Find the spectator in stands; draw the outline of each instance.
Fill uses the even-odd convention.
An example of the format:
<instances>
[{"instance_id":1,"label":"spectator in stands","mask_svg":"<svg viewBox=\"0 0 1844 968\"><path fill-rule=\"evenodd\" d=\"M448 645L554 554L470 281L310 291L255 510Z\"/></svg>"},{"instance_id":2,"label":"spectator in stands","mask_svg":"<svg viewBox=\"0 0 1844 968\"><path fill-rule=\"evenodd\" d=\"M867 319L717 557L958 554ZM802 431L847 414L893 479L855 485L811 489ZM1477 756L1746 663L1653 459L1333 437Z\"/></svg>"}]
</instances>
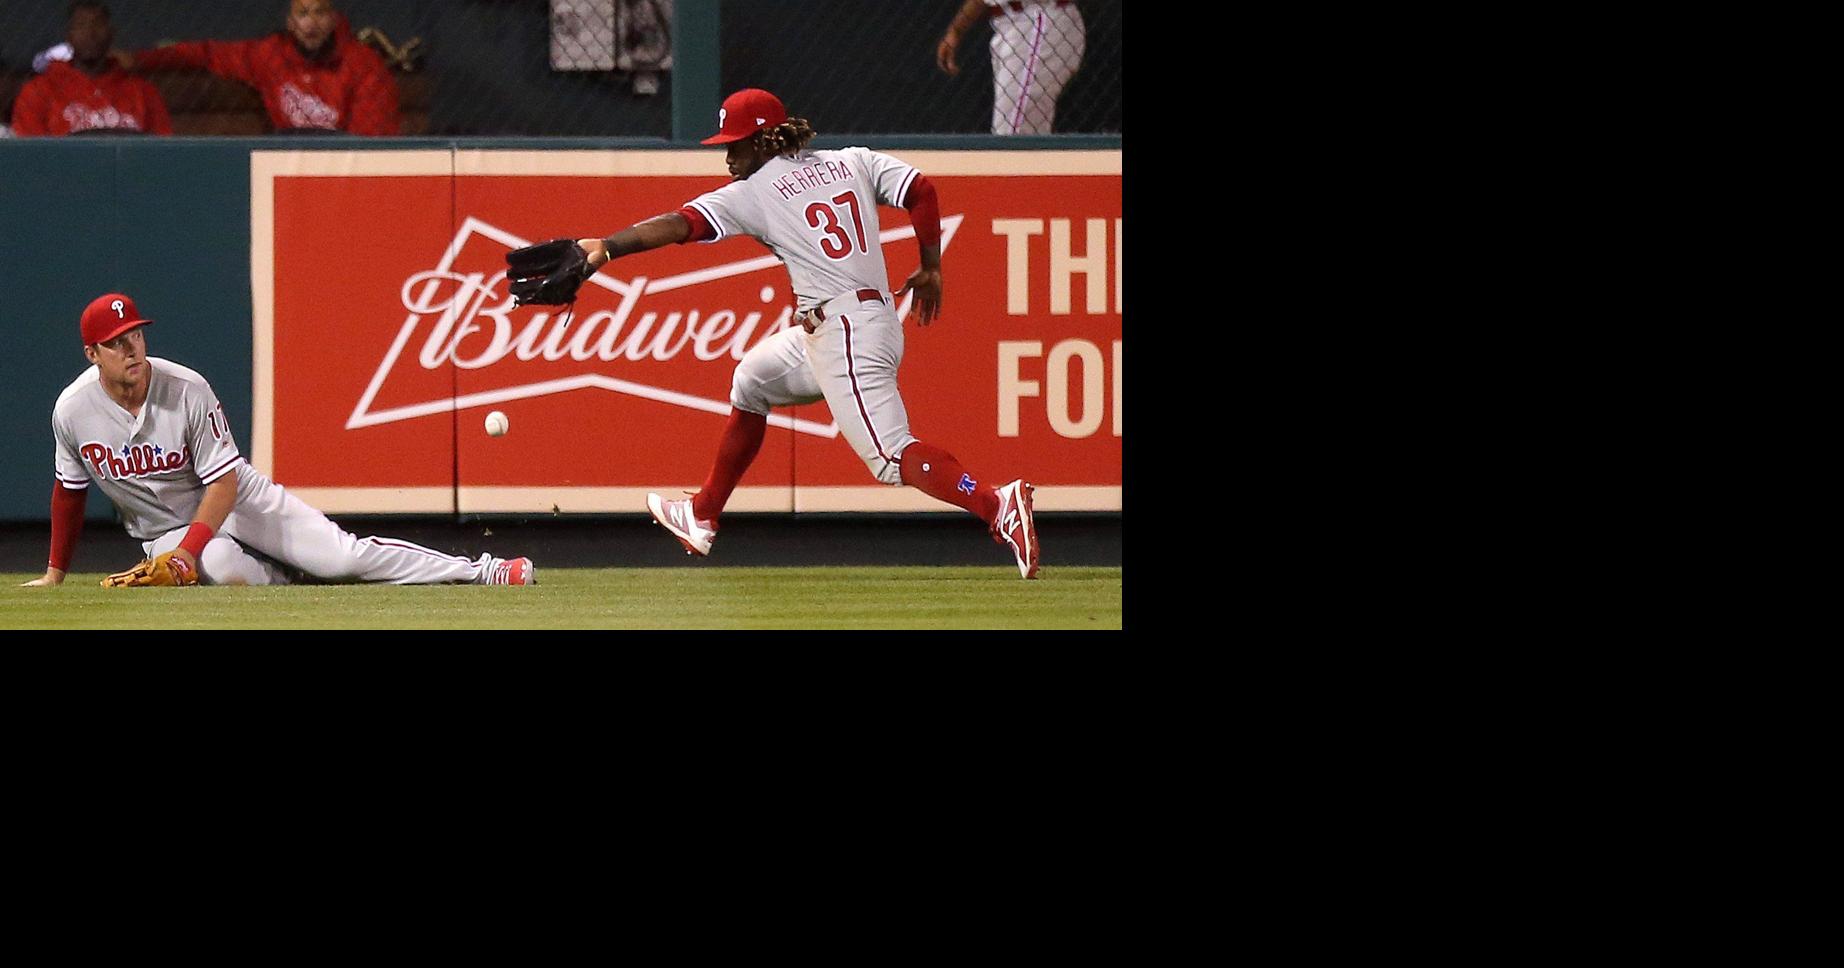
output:
<instances>
[{"instance_id":1,"label":"spectator in stands","mask_svg":"<svg viewBox=\"0 0 1844 968\"><path fill-rule=\"evenodd\" d=\"M379 54L353 37L349 22L330 0L290 0L285 30L257 40L187 42L129 54L117 51L114 56L125 66L140 71L175 68L197 68L250 85L259 91L275 130L340 130L362 135L394 135L400 132L399 98L396 83Z\"/></svg>"},{"instance_id":2,"label":"spectator in stands","mask_svg":"<svg viewBox=\"0 0 1844 968\"><path fill-rule=\"evenodd\" d=\"M995 95L991 132L1001 135L1052 133L1058 100L1083 59L1086 42L1086 26L1079 9L1071 0L965 0L937 46L938 67L949 76L958 76L958 47L964 35L981 19L990 19L993 33L989 43Z\"/></svg>"},{"instance_id":3,"label":"spectator in stands","mask_svg":"<svg viewBox=\"0 0 1844 968\"><path fill-rule=\"evenodd\" d=\"M68 8L66 38L71 51L70 60L48 60L42 74L23 85L14 103L13 126L19 136L63 135L97 131L123 131L170 135L172 131L168 110L157 89L150 82L119 69L108 57L114 34L108 6L94 0L77 0Z\"/></svg>"}]
</instances>

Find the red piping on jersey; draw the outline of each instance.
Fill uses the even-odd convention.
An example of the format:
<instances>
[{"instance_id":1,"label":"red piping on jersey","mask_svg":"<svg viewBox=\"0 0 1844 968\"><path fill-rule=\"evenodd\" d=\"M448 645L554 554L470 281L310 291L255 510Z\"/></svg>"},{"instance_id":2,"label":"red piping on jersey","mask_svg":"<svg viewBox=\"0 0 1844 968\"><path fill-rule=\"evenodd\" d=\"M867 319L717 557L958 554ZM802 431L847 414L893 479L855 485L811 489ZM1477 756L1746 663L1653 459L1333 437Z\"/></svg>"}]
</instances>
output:
<instances>
[{"instance_id":1,"label":"red piping on jersey","mask_svg":"<svg viewBox=\"0 0 1844 968\"><path fill-rule=\"evenodd\" d=\"M872 438L874 446L880 457L887 462L891 462L891 458L885 453L863 401L856 376L853 358L851 328L848 317L841 315L839 319L844 331L847 352L848 374L851 381L853 394L863 421Z\"/></svg>"},{"instance_id":2,"label":"red piping on jersey","mask_svg":"<svg viewBox=\"0 0 1844 968\"><path fill-rule=\"evenodd\" d=\"M912 183L903 204L909 212L919 246L939 248L941 235L938 199L935 188L925 175L918 175Z\"/></svg>"},{"instance_id":3,"label":"red piping on jersey","mask_svg":"<svg viewBox=\"0 0 1844 968\"><path fill-rule=\"evenodd\" d=\"M51 544L48 564L52 568L66 572L85 523L83 516L87 498L87 487L80 489L67 487L54 483L51 501Z\"/></svg>"},{"instance_id":4,"label":"red piping on jersey","mask_svg":"<svg viewBox=\"0 0 1844 968\"><path fill-rule=\"evenodd\" d=\"M224 475L229 469L233 468L236 462L241 459L241 455L232 455L228 460L200 476L202 483L207 484L213 483Z\"/></svg>"}]
</instances>

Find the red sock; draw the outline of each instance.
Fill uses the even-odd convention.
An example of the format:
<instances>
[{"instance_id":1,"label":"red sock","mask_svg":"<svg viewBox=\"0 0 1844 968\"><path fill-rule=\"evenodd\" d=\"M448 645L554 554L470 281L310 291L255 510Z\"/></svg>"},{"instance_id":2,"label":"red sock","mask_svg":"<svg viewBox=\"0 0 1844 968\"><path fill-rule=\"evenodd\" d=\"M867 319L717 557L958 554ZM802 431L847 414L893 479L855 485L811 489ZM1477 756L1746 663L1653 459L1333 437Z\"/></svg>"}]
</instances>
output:
<instances>
[{"instance_id":1,"label":"red sock","mask_svg":"<svg viewBox=\"0 0 1844 968\"><path fill-rule=\"evenodd\" d=\"M939 500L959 506L990 524L997 513L998 499L994 485L975 481L950 453L917 440L901 454L901 475L904 482Z\"/></svg>"},{"instance_id":2,"label":"red sock","mask_svg":"<svg viewBox=\"0 0 1844 968\"><path fill-rule=\"evenodd\" d=\"M698 519L716 522L738 482L755 458L764 440L767 416L733 408L721 438L716 458L702 489L692 500L693 513Z\"/></svg>"}]
</instances>

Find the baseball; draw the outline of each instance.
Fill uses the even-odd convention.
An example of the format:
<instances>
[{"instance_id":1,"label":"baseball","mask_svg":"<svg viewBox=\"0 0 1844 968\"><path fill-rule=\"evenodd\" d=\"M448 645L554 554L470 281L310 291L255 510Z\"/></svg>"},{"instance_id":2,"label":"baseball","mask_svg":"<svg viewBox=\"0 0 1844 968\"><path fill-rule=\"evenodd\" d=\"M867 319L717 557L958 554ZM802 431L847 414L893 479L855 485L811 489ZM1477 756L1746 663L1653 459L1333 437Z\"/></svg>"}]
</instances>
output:
<instances>
[{"instance_id":1,"label":"baseball","mask_svg":"<svg viewBox=\"0 0 1844 968\"><path fill-rule=\"evenodd\" d=\"M488 435L496 437L506 434L510 426L508 418L502 411L492 411L485 417L485 430Z\"/></svg>"}]
</instances>

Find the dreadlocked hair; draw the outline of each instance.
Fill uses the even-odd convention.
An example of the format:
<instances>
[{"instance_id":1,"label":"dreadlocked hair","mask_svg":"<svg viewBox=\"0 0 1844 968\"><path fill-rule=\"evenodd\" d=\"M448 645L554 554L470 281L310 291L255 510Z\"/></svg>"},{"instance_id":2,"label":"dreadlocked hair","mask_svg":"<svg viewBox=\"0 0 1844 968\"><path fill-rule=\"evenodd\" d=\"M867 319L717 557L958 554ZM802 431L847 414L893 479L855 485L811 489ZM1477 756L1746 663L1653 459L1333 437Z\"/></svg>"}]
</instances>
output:
<instances>
[{"instance_id":1,"label":"dreadlocked hair","mask_svg":"<svg viewBox=\"0 0 1844 968\"><path fill-rule=\"evenodd\" d=\"M816 133L807 120L802 118L789 118L785 123L761 129L759 134L762 146L773 155L792 155L804 149Z\"/></svg>"}]
</instances>

